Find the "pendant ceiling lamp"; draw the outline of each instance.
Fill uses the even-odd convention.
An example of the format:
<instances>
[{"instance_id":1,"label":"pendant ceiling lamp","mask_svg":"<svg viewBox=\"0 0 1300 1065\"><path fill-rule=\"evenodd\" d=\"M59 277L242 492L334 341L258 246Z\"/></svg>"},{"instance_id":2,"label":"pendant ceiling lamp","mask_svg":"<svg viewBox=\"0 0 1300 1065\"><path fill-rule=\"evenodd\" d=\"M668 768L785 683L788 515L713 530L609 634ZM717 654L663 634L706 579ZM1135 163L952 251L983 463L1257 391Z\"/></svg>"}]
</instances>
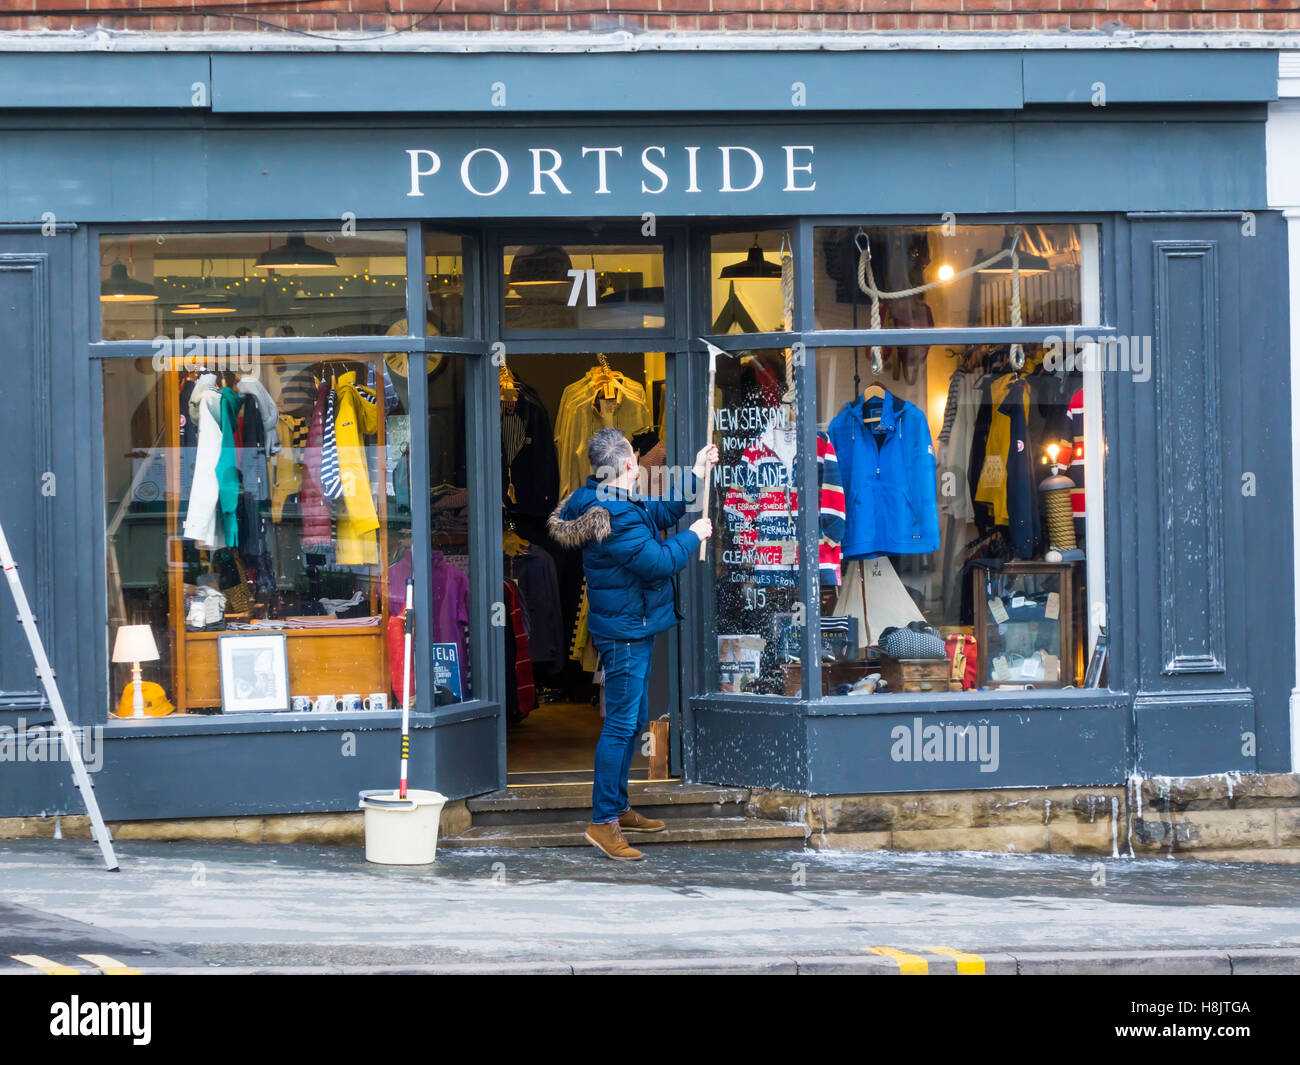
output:
<instances>
[{"instance_id":1,"label":"pendant ceiling lamp","mask_svg":"<svg viewBox=\"0 0 1300 1065\"><path fill-rule=\"evenodd\" d=\"M782 273L780 263L766 260L762 249L758 242L758 234L755 234L754 243L750 248L746 258L722 268L719 275L721 280L752 279L780 280Z\"/></svg>"},{"instance_id":2,"label":"pendant ceiling lamp","mask_svg":"<svg viewBox=\"0 0 1300 1065\"><path fill-rule=\"evenodd\" d=\"M336 257L328 251L308 244L304 236L300 234L289 235L286 242L259 255L254 268L261 270L314 270L337 269L338 265Z\"/></svg>"},{"instance_id":3,"label":"pendant ceiling lamp","mask_svg":"<svg viewBox=\"0 0 1300 1065\"><path fill-rule=\"evenodd\" d=\"M1046 258L1020 250L1018 257L1020 274L1039 274L1049 272L1052 267ZM985 274L1012 274L1012 263L1009 255L991 265L983 268L978 272ZM1017 238L1016 230L1005 237L1002 246L1003 251L1010 251ZM976 261L980 261L983 256L981 252L977 252Z\"/></svg>"},{"instance_id":4,"label":"pendant ceiling lamp","mask_svg":"<svg viewBox=\"0 0 1300 1065\"><path fill-rule=\"evenodd\" d=\"M101 302L112 303L147 302L155 301L159 298L153 284L133 279L124 263L116 263L111 267L109 279L101 283Z\"/></svg>"},{"instance_id":5,"label":"pendant ceiling lamp","mask_svg":"<svg viewBox=\"0 0 1300 1065\"><path fill-rule=\"evenodd\" d=\"M566 250L558 245L524 247L512 260L508 280L510 286L516 288L531 286L568 285L572 280L567 272L572 268L572 260Z\"/></svg>"},{"instance_id":6,"label":"pendant ceiling lamp","mask_svg":"<svg viewBox=\"0 0 1300 1065\"><path fill-rule=\"evenodd\" d=\"M196 289L188 290L181 294L179 301L171 309L170 314L181 316L218 315L235 314L238 309L233 303L227 293L208 287L201 287Z\"/></svg>"}]
</instances>

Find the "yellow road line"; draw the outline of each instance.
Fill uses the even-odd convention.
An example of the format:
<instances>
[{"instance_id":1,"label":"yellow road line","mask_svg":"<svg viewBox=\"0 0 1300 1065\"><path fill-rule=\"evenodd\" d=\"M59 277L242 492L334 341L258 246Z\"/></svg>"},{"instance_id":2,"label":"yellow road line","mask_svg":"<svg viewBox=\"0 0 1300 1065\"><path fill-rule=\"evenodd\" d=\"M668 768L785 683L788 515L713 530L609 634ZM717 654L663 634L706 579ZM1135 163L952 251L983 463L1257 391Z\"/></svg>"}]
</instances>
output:
<instances>
[{"instance_id":1,"label":"yellow road line","mask_svg":"<svg viewBox=\"0 0 1300 1065\"><path fill-rule=\"evenodd\" d=\"M109 956L98 954L79 954L78 956L94 965L102 971L104 975L140 975L139 971L129 967Z\"/></svg>"},{"instance_id":2,"label":"yellow road line","mask_svg":"<svg viewBox=\"0 0 1300 1065\"><path fill-rule=\"evenodd\" d=\"M921 956L899 950L895 948L882 946L864 948L869 951L891 959L899 966L900 973L904 975L923 975L928 974L928 962Z\"/></svg>"},{"instance_id":3,"label":"yellow road line","mask_svg":"<svg viewBox=\"0 0 1300 1065\"><path fill-rule=\"evenodd\" d=\"M956 960L958 974L975 975L985 975L985 961L981 956L956 950L952 948L937 946L926 946L918 949L931 953L949 956Z\"/></svg>"},{"instance_id":4,"label":"yellow road line","mask_svg":"<svg viewBox=\"0 0 1300 1065\"><path fill-rule=\"evenodd\" d=\"M11 955L13 959L29 966L39 969L47 975L81 975L79 970L38 955L29 954L27 955Z\"/></svg>"}]
</instances>

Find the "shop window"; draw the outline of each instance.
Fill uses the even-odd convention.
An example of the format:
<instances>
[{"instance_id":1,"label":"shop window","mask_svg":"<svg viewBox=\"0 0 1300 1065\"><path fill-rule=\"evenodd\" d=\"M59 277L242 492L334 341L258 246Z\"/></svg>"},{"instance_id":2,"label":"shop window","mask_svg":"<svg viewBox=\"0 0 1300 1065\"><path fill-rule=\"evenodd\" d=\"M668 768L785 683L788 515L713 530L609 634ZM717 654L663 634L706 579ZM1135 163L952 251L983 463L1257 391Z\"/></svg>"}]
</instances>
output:
<instances>
[{"instance_id":1,"label":"shop window","mask_svg":"<svg viewBox=\"0 0 1300 1065\"><path fill-rule=\"evenodd\" d=\"M799 694L800 633L807 611L800 594L799 520L801 464L795 415L794 362L788 351L740 352L717 360L712 437L720 452L710 488L709 511L715 531L707 546L715 590L710 645L716 647L716 690L776 695Z\"/></svg>"},{"instance_id":2,"label":"shop window","mask_svg":"<svg viewBox=\"0 0 1300 1065\"><path fill-rule=\"evenodd\" d=\"M123 626L143 626L157 649L142 664L159 712L206 713L269 710L396 707L401 688L401 620L411 541L411 427L407 356L359 355L253 357L241 371L193 372L151 359L116 359L103 361L106 530L110 650ZM430 421L463 407L464 371L457 361L430 357ZM439 478L465 486L464 423L451 416L437 438ZM112 664L113 707L130 678L130 662Z\"/></svg>"},{"instance_id":3,"label":"shop window","mask_svg":"<svg viewBox=\"0 0 1300 1065\"><path fill-rule=\"evenodd\" d=\"M469 239L458 235L426 230L424 236L426 291L426 335L435 336L463 337L467 335L464 318L466 289L465 266L468 260Z\"/></svg>"},{"instance_id":4,"label":"shop window","mask_svg":"<svg viewBox=\"0 0 1300 1065\"><path fill-rule=\"evenodd\" d=\"M973 225L859 226L816 227L814 242L815 328L820 329L995 327L1079 324L1083 319L1080 269L1082 253L1080 226L1067 224ZM1015 248L1020 278L1020 299L1017 313L1011 249ZM878 326L873 319L872 289L876 291ZM869 248L869 260L863 264L863 250Z\"/></svg>"},{"instance_id":5,"label":"shop window","mask_svg":"<svg viewBox=\"0 0 1300 1065\"><path fill-rule=\"evenodd\" d=\"M406 251L403 231L360 231L347 235L334 230L248 233L175 233L107 235L100 238L101 338L108 341L145 340L176 335L212 337L283 337L360 336L393 334L395 325L406 320Z\"/></svg>"},{"instance_id":6,"label":"shop window","mask_svg":"<svg viewBox=\"0 0 1300 1065\"><path fill-rule=\"evenodd\" d=\"M473 650L469 640L471 620L469 493L469 466L466 445L466 362L462 356L431 354L427 355L427 422L431 501L430 520L432 551L430 566L433 612L429 628L433 646L434 705L446 705L469 698L478 681L474 673ZM412 572L410 537L399 543L393 567L401 581Z\"/></svg>"},{"instance_id":7,"label":"shop window","mask_svg":"<svg viewBox=\"0 0 1300 1065\"><path fill-rule=\"evenodd\" d=\"M708 266L711 297L710 334L717 334L790 331L793 327L793 259L791 234L783 230L714 234L710 240Z\"/></svg>"},{"instance_id":8,"label":"shop window","mask_svg":"<svg viewBox=\"0 0 1300 1065\"><path fill-rule=\"evenodd\" d=\"M664 245L579 245L537 244L504 247L503 328L520 331L585 330L620 332L663 331L667 326Z\"/></svg>"},{"instance_id":9,"label":"shop window","mask_svg":"<svg viewBox=\"0 0 1300 1065\"><path fill-rule=\"evenodd\" d=\"M914 345L882 348L880 372L873 372L872 349L819 349L816 354L818 427L827 446L824 483L839 485L843 519L823 526L823 558L834 560L837 581L820 589L819 627L824 694L831 695L1068 687L1083 684L1089 640L1089 592L1085 559L1102 546L1089 541L1087 511L1094 486L1086 482L1085 411L1092 398L1083 372L1052 358L1051 348L1025 348L1023 365L1010 345L932 347Z\"/></svg>"}]
</instances>

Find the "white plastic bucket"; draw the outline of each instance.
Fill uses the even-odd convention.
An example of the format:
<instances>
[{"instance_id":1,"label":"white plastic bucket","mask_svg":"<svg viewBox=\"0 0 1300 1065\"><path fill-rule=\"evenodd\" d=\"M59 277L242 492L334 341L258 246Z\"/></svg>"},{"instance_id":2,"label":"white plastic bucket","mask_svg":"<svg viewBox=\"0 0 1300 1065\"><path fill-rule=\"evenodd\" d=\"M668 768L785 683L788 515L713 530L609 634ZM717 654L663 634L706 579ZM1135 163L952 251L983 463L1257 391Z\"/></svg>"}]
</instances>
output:
<instances>
[{"instance_id":1,"label":"white plastic bucket","mask_svg":"<svg viewBox=\"0 0 1300 1065\"><path fill-rule=\"evenodd\" d=\"M394 806L382 805L383 801L397 802L397 792L369 792L361 794L360 805L364 811L365 853L367 861L380 864L403 865L422 865L434 862L441 812L447 800L441 793L412 789L407 792L409 803Z\"/></svg>"}]
</instances>

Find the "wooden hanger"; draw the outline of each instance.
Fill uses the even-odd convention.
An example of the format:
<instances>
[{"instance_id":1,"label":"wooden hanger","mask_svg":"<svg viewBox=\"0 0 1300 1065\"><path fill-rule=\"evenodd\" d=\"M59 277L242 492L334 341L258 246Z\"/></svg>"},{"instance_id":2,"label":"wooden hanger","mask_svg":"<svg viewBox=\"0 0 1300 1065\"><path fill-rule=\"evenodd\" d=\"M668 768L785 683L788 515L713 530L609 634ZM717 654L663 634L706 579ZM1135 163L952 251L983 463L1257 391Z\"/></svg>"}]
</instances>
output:
<instances>
[{"instance_id":1,"label":"wooden hanger","mask_svg":"<svg viewBox=\"0 0 1300 1065\"><path fill-rule=\"evenodd\" d=\"M883 401L892 395L878 382L874 382L865 388L862 394L862 400L864 416L863 421L864 425L875 424L881 420L879 416L871 417L866 416L867 400L873 398L879 398Z\"/></svg>"},{"instance_id":2,"label":"wooden hanger","mask_svg":"<svg viewBox=\"0 0 1300 1065\"><path fill-rule=\"evenodd\" d=\"M513 373L503 364L499 371L499 380L500 398L503 403L515 403L518 398L518 387Z\"/></svg>"}]
</instances>

